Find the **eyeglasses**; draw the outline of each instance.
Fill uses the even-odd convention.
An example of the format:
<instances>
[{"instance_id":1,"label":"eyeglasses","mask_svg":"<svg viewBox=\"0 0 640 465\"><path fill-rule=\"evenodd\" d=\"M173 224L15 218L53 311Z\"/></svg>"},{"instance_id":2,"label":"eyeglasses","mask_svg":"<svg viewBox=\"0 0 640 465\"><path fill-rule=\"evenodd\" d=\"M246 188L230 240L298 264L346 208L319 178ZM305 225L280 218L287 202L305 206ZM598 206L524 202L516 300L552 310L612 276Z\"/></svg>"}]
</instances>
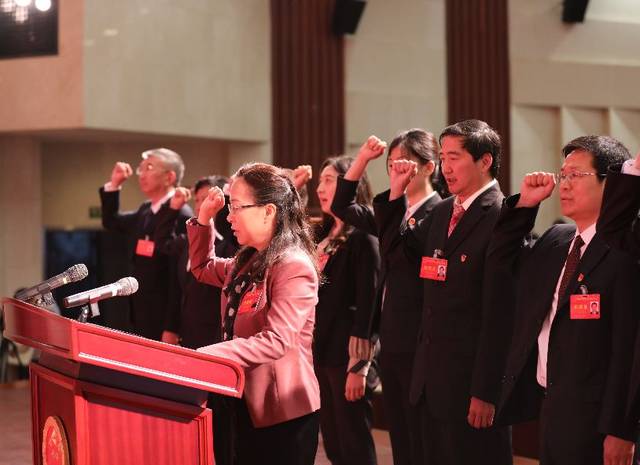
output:
<instances>
[{"instance_id":1,"label":"eyeglasses","mask_svg":"<svg viewBox=\"0 0 640 465\"><path fill-rule=\"evenodd\" d=\"M237 205L233 205L229 204L229 214L235 214L242 210L250 208L264 206L263 204L257 204Z\"/></svg>"},{"instance_id":2,"label":"eyeglasses","mask_svg":"<svg viewBox=\"0 0 640 465\"><path fill-rule=\"evenodd\" d=\"M565 180L571 184L575 179L581 179L588 176L593 176L604 177L607 175L597 173L589 172L571 172L566 174L560 173L557 175L558 179L558 184Z\"/></svg>"},{"instance_id":3,"label":"eyeglasses","mask_svg":"<svg viewBox=\"0 0 640 465\"><path fill-rule=\"evenodd\" d=\"M140 176L141 174L145 172L149 172L160 171L161 169L162 168L152 163L146 163L148 164L143 164L139 165L136 169L136 175Z\"/></svg>"}]
</instances>

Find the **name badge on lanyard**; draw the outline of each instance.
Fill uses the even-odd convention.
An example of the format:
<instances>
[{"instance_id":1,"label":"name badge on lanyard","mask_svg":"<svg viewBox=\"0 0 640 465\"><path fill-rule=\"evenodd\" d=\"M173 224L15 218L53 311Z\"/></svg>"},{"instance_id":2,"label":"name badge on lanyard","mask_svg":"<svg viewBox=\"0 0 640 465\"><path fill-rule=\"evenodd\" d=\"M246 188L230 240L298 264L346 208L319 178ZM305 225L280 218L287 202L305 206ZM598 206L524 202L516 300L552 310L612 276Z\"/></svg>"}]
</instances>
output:
<instances>
[{"instance_id":1,"label":"name badge on lanyard","mask_svg":"<svg viewBox=\"0 0 640 465\"><path fill-rule=\"evenodd\" d=\"M584 284L580 286L581 294L575 294L570 296L570 319L575 320L596 319L600 319L601 312L600 307L600 294L590 294Z\"/></svg>"},{"instance_id":2,"label":"name badge on lanyard","mask_svg":"<svg viewBox=\"0 0 640 465\"><path fill-rule=\"evenodd\" d=\"M148 240L148 236L145 236L145 239L139 239L136 246L136 254L142 256L149 257L153 257L154 254L155 244L153 241Z\"/></svg>"},{"instance_id":3,"label":"name badge on lanyard","mask_svg":"<svg viewBox=\"0 0 640 465\"><path fill-rule=\"evenodd\" d=\"M448 263L448 259L440 258L443 252L439 249L435 249L433 257L422 257L420 272L420 278L438 281L446 281Z\"/></svg>"}]
</instances>

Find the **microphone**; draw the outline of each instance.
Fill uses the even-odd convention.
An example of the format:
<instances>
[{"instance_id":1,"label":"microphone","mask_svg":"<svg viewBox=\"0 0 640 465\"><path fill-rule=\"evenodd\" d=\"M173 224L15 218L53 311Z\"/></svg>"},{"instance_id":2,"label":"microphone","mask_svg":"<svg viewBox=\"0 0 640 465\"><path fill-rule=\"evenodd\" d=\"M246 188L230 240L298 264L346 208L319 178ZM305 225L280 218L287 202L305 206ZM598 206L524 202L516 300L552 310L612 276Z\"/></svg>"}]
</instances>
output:
<instances>
[{"instance_id":1,"label":"microphone","mask_svg":"<svg viewBox=\"0 0 640 465\"><path fill-rule=\"evenodd\" d=\"M76 264L67 269L67 270L36 285L18 292L15 297L17 300L26 301L49 293L55 289L71 282L76 282L81 280L88 276L88 272L87 267L83 264Z\"/></svg>"},{"instance_id":2,"label":"microphone","mask_svg":"<svg viewBox=\"0 0 640 465\"><path fill-rule=\"evenodd\" d=\"M128 296L138 291L138 281L132 277L125 277L114 283L75 294L64 298L63 303L65 309L87 304L92 304L105 299L117 296Z\"/></svg>"}]
</instances>

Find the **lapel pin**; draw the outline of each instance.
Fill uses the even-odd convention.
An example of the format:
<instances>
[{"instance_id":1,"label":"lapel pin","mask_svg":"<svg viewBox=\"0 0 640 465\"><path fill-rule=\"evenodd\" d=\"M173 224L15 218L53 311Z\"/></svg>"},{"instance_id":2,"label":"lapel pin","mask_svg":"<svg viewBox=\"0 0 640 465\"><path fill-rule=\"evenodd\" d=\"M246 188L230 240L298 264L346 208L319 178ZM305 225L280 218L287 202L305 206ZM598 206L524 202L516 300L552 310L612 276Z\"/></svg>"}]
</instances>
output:
<instances>
[{"instance_id":1,"label":"lapel pin","mask_svg":"<svg viewBox=\"0 0 640 465\"><path fill-rule=\"evenodd\" d=\"M460 257L460 261L463 262L465 262L467 258L467 255L466 254L462 254Z\"/></svg>"},{"instance_id":2,"label":"lapel pin","mask_svg":"<svg viewBox=\"0 0 640 465\"><path fill-rule=\"evenodd\" d=\"M584 279L584 275L581 273L580 273L577 280L578 282L582 282Z\"/></svg>"},{"instance_id":3,"label":"lapel pin","mask_svg":"<svg viewBox=\"0 0 640 465\"><path fill-rule=\"evenodd\" d=\"M415 225L416 221L414 217L411 217L410 219L409 217L408 224L411 228L412 227Z\"/></svg>"}]
</instances>

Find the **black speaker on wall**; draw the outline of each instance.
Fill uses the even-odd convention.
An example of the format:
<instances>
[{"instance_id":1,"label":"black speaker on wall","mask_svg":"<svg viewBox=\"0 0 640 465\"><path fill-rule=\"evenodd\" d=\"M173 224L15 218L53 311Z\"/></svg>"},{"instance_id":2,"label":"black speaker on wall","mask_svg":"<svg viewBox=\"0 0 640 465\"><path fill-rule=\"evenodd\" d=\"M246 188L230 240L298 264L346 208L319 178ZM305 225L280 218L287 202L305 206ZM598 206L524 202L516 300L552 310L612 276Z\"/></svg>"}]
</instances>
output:
<instances>
[{"instance_id":1,"label":"black speaker on wall","mask_svg":"<svg viewBox=\"0 0 640 465\"><path fill-rule=\"evenodd\" d=\"M566 23L573 23L584 22L585 15L589 0L563 0L563 6L562 21Z\"/></svg>"},{"instance_id":2,"label":"black speaker on wall","mask_svg":"<svg viewBox=\"0 0 640 465\"><path fill-rule=\"evenodd\" d=\"M366 0L336 0L332 25L333 32L338 35L353 34L356 32L359 22L366 4Z\"/></svg>"}]
</instances>

